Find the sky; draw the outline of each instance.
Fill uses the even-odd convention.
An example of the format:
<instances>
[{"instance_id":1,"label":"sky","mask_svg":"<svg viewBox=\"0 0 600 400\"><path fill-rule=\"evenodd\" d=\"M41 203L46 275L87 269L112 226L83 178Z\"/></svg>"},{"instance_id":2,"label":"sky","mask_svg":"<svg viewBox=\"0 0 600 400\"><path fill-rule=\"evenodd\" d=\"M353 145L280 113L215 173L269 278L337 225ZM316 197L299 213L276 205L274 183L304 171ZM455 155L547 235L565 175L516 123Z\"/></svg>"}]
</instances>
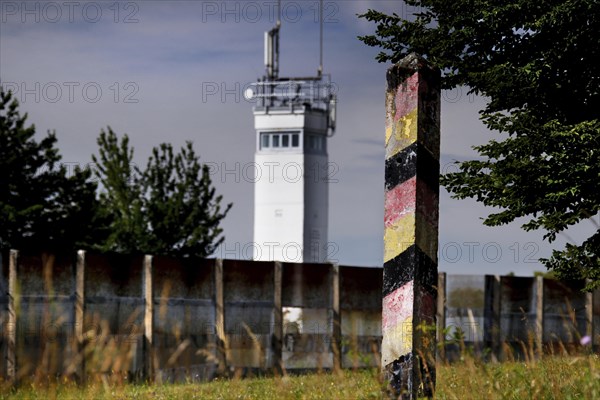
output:
<instances>
[{"instance_id":1,"label":"sky","mask_svg":"<svg viewBox=\"0 0 600 400\"><path fill-rule=\"evenodd\" d=\"M96 138L108 125L119 135L127 133L135 150L135 164L144 165L153 147L168 141L178 148L191 140L201 161L210 165L213 183L224 202L234 206L222 224L226 240L214 256L229 258L249 258L253 236L253 187L252 164L255 150L252 105L243 95L244 88L264 75L263 56L263 36L276 22L276 1L4 1L0 3L0 83L13 91L41 139L48 130L55 130L63 162L71 169L74 165L86 166L97 151ZM385 73L390 64L379 64L374 58L380 50L364 45L356 36L374 33L375 25L356 17L370 8L410 18L415 9L397 1L324 1L324 71L330 75L338 98L336 135L328 143L331 178L329 193L329 259L343 265L381 267L383 259ZM525 220L500 227L484 227L481 220L492 211L471 200L454 200L442 187L440 195L439 269L450 274L514 274L527 276L546 269L536 259L550 256L552 247L562 248L566 242L579 243L594 232L600 221L585 221L550 244L543 240L543 232L525 232L519 227ZM441 173L456 171L454 163L478 157L472 146L503 138L502 134L487 131L477 116L486 99L467 94L466 87L442 92L441 141ZM319 62L319 2L314 0L282 1L280 76L315 75Z\"/></svg>"}]
</instances>

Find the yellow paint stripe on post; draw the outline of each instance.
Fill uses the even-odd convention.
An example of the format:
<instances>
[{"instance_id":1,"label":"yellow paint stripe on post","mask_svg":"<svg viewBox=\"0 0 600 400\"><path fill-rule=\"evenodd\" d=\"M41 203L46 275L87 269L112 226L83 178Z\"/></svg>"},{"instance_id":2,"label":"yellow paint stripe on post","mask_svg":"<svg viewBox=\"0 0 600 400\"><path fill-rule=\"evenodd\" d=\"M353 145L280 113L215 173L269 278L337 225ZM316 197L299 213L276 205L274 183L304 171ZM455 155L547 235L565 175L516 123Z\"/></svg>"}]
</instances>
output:
<instances>
[{"instance_id":1,"label":"yellow paint stripe on post","mask_svg":"<svg viewBox=\"0 0 600 400\"><path fill-rule=\"evenodd\" d=\"M408 214L398 220L392 225L386 228L384 234L384 263L392 259L404 251L415 243L415 214Z\"/></svg>"},{"instance_id":2,"label":"yellow paint stripe on post","mask_svg":"<svg viewBox=\"0 0 600 400\"><path fill-rule=\"evenodd\" d=\"M412 336L413 338L413 325L412 316L395 326L383 332L382 353L382 362L386 365L397 359L401 356L411 352L413 345Z\"/></svg>"},{"instance_id":3,"label":"yellow paint stripe on post","mask_svg":"<svg viewBox=\"0 0 600 400\"><path fill-rule=\"evenodd\" d=\"M394 123L386 127L386 159L393 156L412 144L417 141L417 129L418 125L417 121L418 115L418 108L416 108L408 114L400 118Z\"/></svg>"},{"instance_id":4,"label":"yellow paint stripe on post","mask_svg":"<svg viewBox=\"0 0 600 400\"><path fill-rule=\"evenodd\" d=\"M385 263L400 254L415 243L432 261L437 261L437 240L437 230L423 218L415 218L415 214L408 214L398 220L392 225L385 229L384 236L385 247L384 258ZM416 231L420 234L415 236Z\"/></svg>"}]
</instances>

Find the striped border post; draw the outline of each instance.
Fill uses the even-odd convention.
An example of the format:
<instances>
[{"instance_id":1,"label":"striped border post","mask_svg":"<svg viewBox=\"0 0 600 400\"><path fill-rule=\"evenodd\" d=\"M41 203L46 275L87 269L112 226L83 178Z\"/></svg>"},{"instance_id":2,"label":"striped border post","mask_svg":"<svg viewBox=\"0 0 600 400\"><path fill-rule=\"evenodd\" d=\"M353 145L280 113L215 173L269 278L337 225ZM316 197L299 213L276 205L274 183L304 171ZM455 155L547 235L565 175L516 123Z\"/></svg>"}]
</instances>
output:
<instances>
[{"instance_id":1,"label":"striped border post","mask_svg":"<svg viewBox=\"0 0 600 400\"><path fill-rule=\"evenodd\" d=\"M384 264L383 279L382 364L394 395L406 399L415 399L421 396L432 396L435 386L435 319L436 313L439 188L440 106L440 74L415 55L410 54L387 71L386 115L385 204Z\"/></svg>"}]
</instances>

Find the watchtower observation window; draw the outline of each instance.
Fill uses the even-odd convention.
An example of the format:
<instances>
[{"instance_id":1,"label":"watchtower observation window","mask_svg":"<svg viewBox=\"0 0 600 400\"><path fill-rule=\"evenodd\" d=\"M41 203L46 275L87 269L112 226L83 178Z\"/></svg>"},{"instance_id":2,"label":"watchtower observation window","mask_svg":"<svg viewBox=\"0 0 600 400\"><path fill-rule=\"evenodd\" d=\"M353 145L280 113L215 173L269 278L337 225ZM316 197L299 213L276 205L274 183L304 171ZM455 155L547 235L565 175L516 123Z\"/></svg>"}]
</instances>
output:
<instances>
[{"instance_id":1,"label":"watchtower observation window","mask_svg":"<svg viewBox=\"0 0 600 400\"><path fill-rule=\"evenodd\" d=\"M260 132L260 149L263 150L267 149L290 148L299 148L300 144L300 132L296 131L285 131L281 132Z\"/></svg>"}]
</instances>

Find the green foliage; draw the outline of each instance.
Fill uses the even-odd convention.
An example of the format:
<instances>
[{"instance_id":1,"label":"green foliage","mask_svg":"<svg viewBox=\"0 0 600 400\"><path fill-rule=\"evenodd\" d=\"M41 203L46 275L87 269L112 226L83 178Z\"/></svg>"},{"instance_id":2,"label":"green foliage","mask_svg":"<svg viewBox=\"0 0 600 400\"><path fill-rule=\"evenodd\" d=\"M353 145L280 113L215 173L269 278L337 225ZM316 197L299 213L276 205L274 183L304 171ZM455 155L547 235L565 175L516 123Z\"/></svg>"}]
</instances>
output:
<instances>
[{"instance_id":1,"label":"green foliage","mask_svg":"<svg viewBox=\"0 0 600 400\"><path fill-rule=\"evenodd\" d=\"M134 253L167 254L182 257L205 257L211 254L222 241L220 223L230 209L230 204L221 210L221 196L217 196L211 184L208 167L200 165L190 142L175 156L170 144L163 144L154 150L145 171L140 171L133 163L133 153L126 135L120 141L112 130L102 131L98 139L99 155L93 157L102 189L97 200L97 185L92 179L91 170L77 167L71 172L61 164L54 133L50 133L38 143L34 138L35 126L26 126L27 115L21 115L18 110L18 103L11 94L0 91L0 250L17 249L28 252L51 251L70 251L81 248Z\"/></svg>"},{"instance_id":2,"label":"green foliage","mask_svg":"<svg viewBox=\"0 0 600 400\"><path fill-rule=\"evenodd\" d=\"M541 277L547 279L555 279L556 277L554 271L534 271L533 274L534 277Z\"/></svg>"},{"instance_id":3,"label":"green foliage","mask_svg":"<svg viewBox=\"0 0 600 400\"><path fill-rule=\"evenodd\" d=\"M4 251L11 248L29 252L52 250L67 251L86 247L95 240L95 211L98 205L95 197L96 185L91 179L91 172L77 167L70 174L64 165L60 164L61 157L56 146L57 139L54 132L48 132L47 136L38 142L34 139L35 125L26 126L27 114L21 115L18 110L18 103L9 92L0 91L0 249Z\"/></svg>"},{"instance_id":4,"label":"green foliage","mask_svg":"<svg viewBox=\"0 0 600 400\"><path fill-rule=\"evenodd\" d=\"M211 254L224 239L219 225L231 207L231 203L221 210L222 196L217 196L212 186L208 167L201 165L190 141L175 155L170 144L162 144L154 149L145 170L140 170L133 162L133 152L126 134L119 140L116 134L108 127L108 132L102 131L98 139L99 157L92 156L98 166L97 173L103 188L100 196L103 217L108 221L110 234L100 249L108 251L170 255L181 257L205 257Z\"/></svg>"},{"instance_id":5,"label":"green foliage","mask_svg":"<svg viewBox=\"0 0 600 400\"><path fill-rule=\"evenodd\" d=\"M99 157L92 156L102 190L99 195L101 205L100 214L106 225L107 236L104 242L97 245L101 251L112 251L130 253L135 253L144 249L145 220L142 210L142 199L139 181L139 174L133 162L133 149L129 149L129 140L125 134L120 143L115 133L109 127L108 132L102 131L97 141L99 146Z\"/></svg>"},{"instance_id":6,"label":"green foliage","mask_svg":"<svg viewBox=\"0 0 600 400\"><path fill-rule=\"evenodd\" d=\"M600 3L593 0L546 0L538 2L519 0L507 2L472 1L408 0L407 4L420 8L413 21L404 20L395 14L390 16L371 10L360 16L377 24L376 34L359 38L369 45L383 48L377 60L397 62L412 51L421 55L443 72L442 85L447 89L463 85L469 87L470 92L484 96L489 101L479 115L486 126L504 135L504 141L491 140L488 144L474 147L482 158L459 163L459 172L446 174L441 181L456 199L472 198L499 210L484 219L484 224L494 226L506 224L524 216L529 219L522 227L526 230L545 229L545 239L552 242L560 232L581 221L596 216L600 208L600 124L598 116L600 105L600 57ZM600 287L600 229L580 246L570 244L562 251L555 250L551 258L540 260L560 278L593 280L587 288Z\"/></svg>"}]
</instances>

